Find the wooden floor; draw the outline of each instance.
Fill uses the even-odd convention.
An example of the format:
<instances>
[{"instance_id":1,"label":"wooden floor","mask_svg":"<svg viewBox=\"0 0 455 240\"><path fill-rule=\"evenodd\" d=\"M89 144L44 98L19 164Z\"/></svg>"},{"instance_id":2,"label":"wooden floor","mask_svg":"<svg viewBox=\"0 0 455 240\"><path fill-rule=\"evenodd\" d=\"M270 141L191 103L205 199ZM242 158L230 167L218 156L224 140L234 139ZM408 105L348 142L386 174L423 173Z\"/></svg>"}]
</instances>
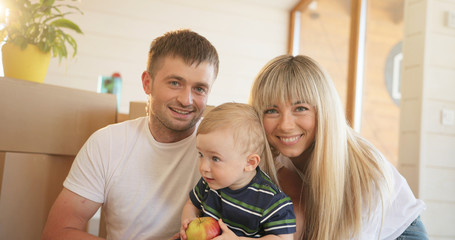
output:
<instances>
[{"instance_id":1,"label":"wooden floor","mask_svg":"<svg viewBox=\"0 0 455 240\"><path fill-rule=\"evenodd\" d=\"M361 134L375 145L395 166L398 159L399 106L394 103L387 90L385 80L385 69L387 57L393 47L401 41L403 34L403 0L369 0L367 15L366 55L364 83ZM344 104L346 103L347 71L350 18L350 0L317 0L317 9L304 11L301 16L301 28L300 53L312 57L324 66L334 80L337 89Z\"/></svg>"}]
</instances>

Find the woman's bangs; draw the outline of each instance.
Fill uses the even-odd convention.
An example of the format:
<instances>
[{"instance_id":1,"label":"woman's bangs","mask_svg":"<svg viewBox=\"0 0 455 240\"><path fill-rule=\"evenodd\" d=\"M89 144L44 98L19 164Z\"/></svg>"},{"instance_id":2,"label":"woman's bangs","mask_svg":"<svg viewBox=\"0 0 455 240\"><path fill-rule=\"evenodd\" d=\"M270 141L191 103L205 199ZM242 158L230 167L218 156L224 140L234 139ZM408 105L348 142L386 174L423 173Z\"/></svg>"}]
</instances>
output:
<instances>
[{"instance_id":1,"label":"woman's bangs","mask_svg":"<svg viewBox=\"0 0 455 240\"><path fill-rule=\"evenodd\" d=\"M290 74L288 70L277 74L274 76L267 76L266 81L262 85L256 94L258 94L257 100L262 100L257 102L257 106L258 106L262 109L266 109L278 103L297 102L297 101L310 104L314 106L315 101L314 90L311 86L313 85L312 82L307 79L303 76L296 76L295 71L294 74Z\"/></svg>"},{"instance_id":2,"label":"woman's bangs","mask_svg":"<svg viewBox=\"0 0 455 240\"><path fill-rule=\"evenodd\" d=\"M294 74L290 74L284 77L277 82L282 84L277 84L274 89L280 89L279 91L275 91L275 97L274 95L275 102L285 103L288 102L293 102L291 103L299 102L306 103L314 106L315 100L314 102L315 97L314 95L315 89L312 88L313 82L306 76L301 75L300 72L294 72Z\"/></svg>"}]
</instances>

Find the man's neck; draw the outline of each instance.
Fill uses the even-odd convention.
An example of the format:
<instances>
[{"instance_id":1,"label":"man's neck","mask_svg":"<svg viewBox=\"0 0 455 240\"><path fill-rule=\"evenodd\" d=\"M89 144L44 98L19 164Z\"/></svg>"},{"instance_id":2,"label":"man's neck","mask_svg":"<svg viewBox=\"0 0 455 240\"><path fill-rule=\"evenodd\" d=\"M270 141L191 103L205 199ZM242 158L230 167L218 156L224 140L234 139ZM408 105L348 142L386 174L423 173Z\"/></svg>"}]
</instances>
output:
<instances>
[{"instance_id":1,"label":"man's neck","mask_svg":"<svg viewBox=\"0 0 455 240\"><path fill-rule=\"evenodd\" d=\"M156 141L163 143L171 143L180 141L192 135L195 130L195 126L187 130L183 131L178 131L172 130L168 128L155 119L152 118L154 117L149 116L148 123L148 127L150 132Z\"/></svg>"}]
</instances>

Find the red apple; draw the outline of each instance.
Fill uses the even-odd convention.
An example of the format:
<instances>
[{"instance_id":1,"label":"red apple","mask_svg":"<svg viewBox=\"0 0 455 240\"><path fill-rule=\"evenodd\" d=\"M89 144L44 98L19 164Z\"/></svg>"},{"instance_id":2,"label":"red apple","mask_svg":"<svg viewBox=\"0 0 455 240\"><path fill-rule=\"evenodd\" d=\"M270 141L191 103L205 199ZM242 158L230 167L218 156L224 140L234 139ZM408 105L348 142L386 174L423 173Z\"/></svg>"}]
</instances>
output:
<instances>
[{"instance_id":1,"label":"red apple","mask_svg":"<svg viewBox=\"0 0 455 240\"><path fill-rule=\"evenodd\" d=\"M211 217L201 217L195 219L189 223L188 227L186 230L186 235L188 240L208 240L220 235L220 227L216 219L215 219Z\"/></svg>"}]
</instances>

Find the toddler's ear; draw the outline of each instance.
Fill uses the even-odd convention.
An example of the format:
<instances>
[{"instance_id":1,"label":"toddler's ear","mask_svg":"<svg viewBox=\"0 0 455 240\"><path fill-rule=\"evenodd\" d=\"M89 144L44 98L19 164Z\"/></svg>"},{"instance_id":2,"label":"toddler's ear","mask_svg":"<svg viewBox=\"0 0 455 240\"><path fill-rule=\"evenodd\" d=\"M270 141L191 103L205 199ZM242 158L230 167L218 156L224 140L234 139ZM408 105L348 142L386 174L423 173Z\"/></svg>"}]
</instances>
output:
<instances>
[{"instance_id":1,"label":"toddler's ear","mask_svg":"<svg viewBox=\"0 0 455 240\"><path fill-rule=\"evenodd\" d=\"M245 171L254 171L258 165L260 161L260 156L257 154L252 154L247 157L247 163L245 167Z\"/></svg>"}]
</instances>

